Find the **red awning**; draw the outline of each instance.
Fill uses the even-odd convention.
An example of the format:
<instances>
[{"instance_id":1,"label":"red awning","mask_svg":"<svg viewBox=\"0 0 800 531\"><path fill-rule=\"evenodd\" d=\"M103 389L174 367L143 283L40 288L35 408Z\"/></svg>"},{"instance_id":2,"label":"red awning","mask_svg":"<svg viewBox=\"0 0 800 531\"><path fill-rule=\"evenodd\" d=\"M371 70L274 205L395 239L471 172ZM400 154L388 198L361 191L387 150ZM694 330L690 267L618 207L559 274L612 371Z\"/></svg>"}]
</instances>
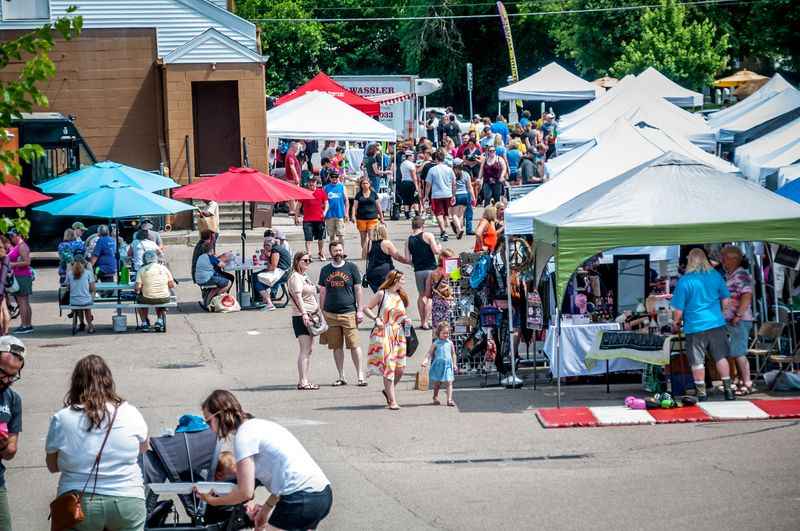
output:
<instances>
[{"instance_id":1,"label":"red awning","mask_svg":"<svg viewBox=\"0 0 800 531\"><path fill-rule=\"evenodd\" d=\"M376 102L382 105L389 105L405 101L411 99L414 95L410 93L398 92L394 92L396 93L380 94L381 95L368 96L369 100Z\"/></svg>"},{"instance_id":2,"label":"red awning","mask_svg":"<svg viewBox=\"0 0 800 531\"><path fill-rule=\"evenodd\" d=\"M370 116L378 116L380 113L380 104L359 95L342 86L328 76L324 73L320 73L303 85L278 98L276 104L278 106L294 99L310 91L318 91L327 93Z\"/></svg>"}]
</instances>

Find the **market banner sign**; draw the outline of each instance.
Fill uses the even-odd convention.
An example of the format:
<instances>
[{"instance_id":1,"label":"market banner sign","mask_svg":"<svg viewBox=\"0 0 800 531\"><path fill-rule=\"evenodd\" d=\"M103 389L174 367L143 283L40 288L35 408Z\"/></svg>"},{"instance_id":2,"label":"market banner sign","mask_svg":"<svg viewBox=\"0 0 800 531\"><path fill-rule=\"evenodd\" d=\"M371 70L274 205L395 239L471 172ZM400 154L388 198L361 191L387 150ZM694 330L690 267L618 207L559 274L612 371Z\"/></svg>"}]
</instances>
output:
<instances>
[{"instance_id":1,"label":"market banner sign","mask_svg":"<svg viewBox=\"0 0 800 531\"><path fill-rule=\"evenodd\" d=\"M669 364L672 347L672 342L677 336L666 336L626 331L601 331L596 336L593 342L591 350L585 357L585 364L590 370L596 361L610 360L622 358L649 364L663 366Z\"/></svg>"}]
</instances>

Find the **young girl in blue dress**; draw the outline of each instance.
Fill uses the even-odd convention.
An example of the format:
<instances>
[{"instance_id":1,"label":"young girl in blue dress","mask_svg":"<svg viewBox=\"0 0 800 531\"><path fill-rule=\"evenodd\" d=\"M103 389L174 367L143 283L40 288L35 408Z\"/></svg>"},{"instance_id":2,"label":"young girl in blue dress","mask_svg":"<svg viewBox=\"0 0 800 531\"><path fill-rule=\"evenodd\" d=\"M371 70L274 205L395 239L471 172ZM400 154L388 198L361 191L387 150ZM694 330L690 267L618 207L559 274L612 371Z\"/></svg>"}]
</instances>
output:
<instances>
[{"instance_id":1,"label":"young girl in blue dress","mask_svg":"<svg viewBox=\"0 0 800 531\"><path fill-rule=\"evenodd\" d=\"M448 406L455 406L453 399L453 384L457 364L455 348L450 338L450 325L446 322L442 322L436 327L434 335L435 338L422 364L423 368L430 364L429 375L429 380L433 385L433 402L436 406L441 404L438 398L440 387L445 383Z\"/></svg>"}]
</instances>

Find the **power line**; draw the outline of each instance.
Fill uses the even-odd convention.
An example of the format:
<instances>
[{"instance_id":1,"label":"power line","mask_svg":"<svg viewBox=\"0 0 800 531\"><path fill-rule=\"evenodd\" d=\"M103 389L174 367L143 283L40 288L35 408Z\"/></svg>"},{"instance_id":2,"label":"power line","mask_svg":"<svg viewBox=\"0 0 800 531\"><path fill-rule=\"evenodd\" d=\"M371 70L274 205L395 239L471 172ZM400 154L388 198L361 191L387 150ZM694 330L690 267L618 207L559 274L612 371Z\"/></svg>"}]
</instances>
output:
<instances>
[{"instance_id":1,"label":"power line","mask_svg":"<svg viewBox=\"0 0 800 531\"><path fill-rule=\"evenodd\" d=\"M390 17L323 18L318 17L300 18L254 18L249 20L255 23L279 22L288 23L308 23L312 22L325 23L358 22L403 21L446 20L468 20L498 18L500 14L494 13L485 14L459 15L396 16ZM640 5L600 8L573 9L550 11L508 13L508 17L565 15L590 13L631 11L663 7L663 4L644 4ZM739 5L759 3L767 0L697 0L693 1L677 2L678 5L689 6L728 5Z\"/></svg>"}]
</instances>

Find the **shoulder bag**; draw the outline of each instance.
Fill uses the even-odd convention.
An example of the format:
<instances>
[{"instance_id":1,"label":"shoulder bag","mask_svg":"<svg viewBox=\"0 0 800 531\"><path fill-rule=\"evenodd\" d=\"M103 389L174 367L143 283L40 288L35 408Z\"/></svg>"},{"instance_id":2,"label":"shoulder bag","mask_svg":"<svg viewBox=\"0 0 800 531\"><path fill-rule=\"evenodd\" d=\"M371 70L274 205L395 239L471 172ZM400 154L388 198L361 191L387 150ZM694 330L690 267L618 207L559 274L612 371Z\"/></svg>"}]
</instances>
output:
<instances>
[{"instance_id":1,"label":"shoulder bag","mask_svg":"<svg viewBox=\"0 0 800 531\"><path fill-rule=\"evenodd\" d=\"M95 492L99 473L99 465L103 451L108 439L117 415L118 408L116 406L99 451L85 483L80 493L76 491L69 491L57 497L50 505L51 531L64 531L73 528L78 524L85 520L85 516L81 504L82 497L84 496L90 480L94 474L94 482L91 496L93 497Z\"/></svg>"},{"instance_id":2,"label":"shoulder bag","mask_svg":"<svg viewBox=\"0 0 800 531\"><path fill-rule=\"evenodd\" d=\"M312 336L319 336L327 331L329 327L319 306L314 312L304 312L302 302L297 300L294 293L287 287L287 292L298 310L302 313L308 313L310 322L306 327ZM304 278L302 282L306 283L306 278Z\"/></svg>"}]
</instances>

